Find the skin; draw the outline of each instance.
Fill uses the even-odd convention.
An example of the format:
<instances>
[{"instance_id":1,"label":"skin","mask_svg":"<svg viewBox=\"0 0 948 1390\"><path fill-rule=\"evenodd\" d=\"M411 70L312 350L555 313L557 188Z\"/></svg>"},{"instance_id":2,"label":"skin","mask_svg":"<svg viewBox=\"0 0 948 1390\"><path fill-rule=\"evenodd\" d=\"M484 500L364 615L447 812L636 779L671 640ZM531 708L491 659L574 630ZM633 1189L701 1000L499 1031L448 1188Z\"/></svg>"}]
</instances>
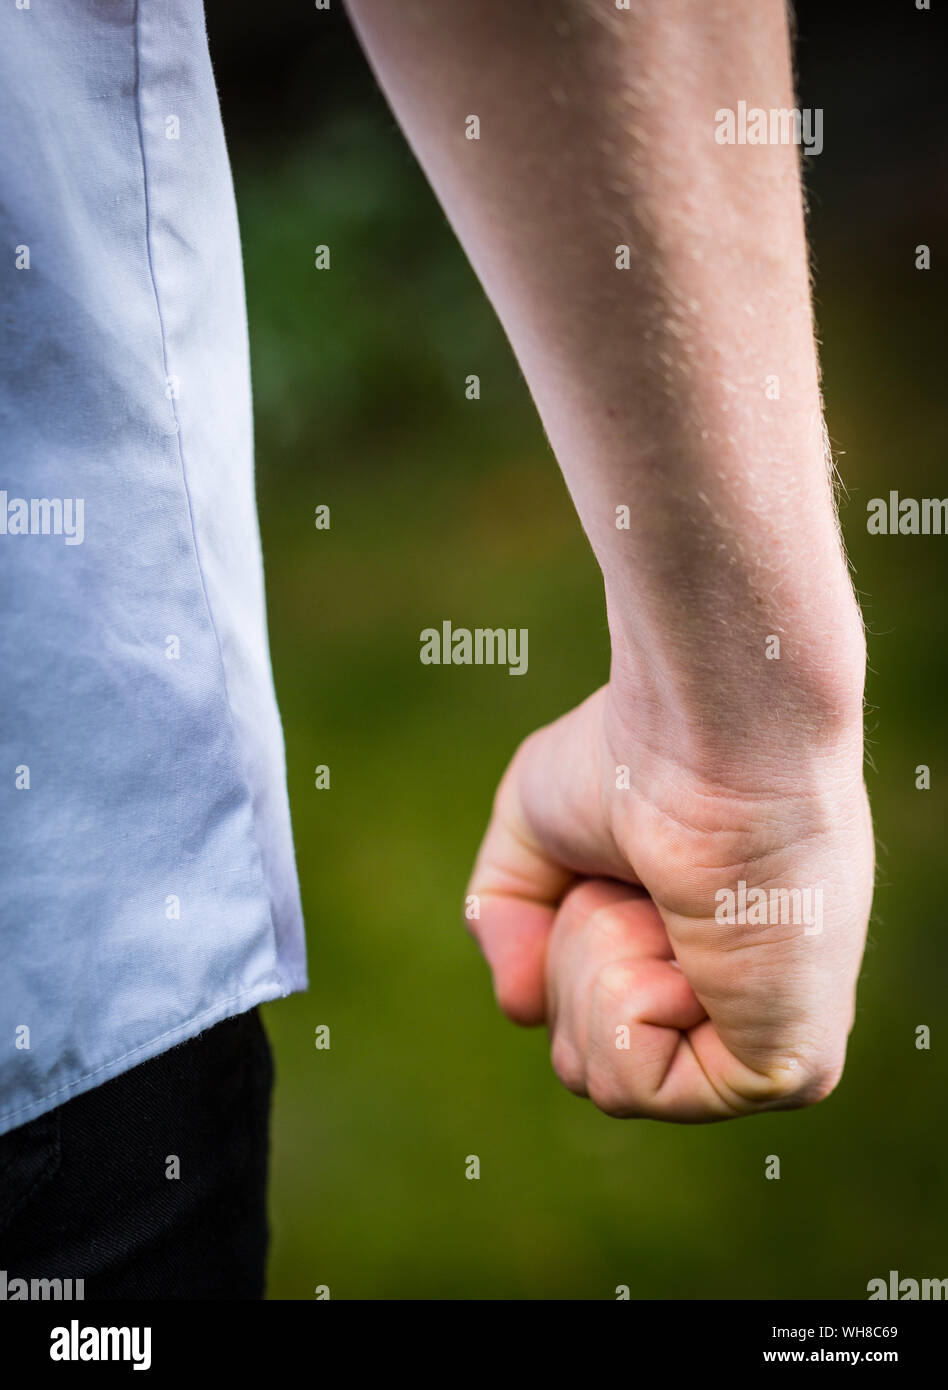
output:
<instances>
[{"instance_id":1,"label":"skin","mask_svg":"<svg viewBox=\"0 0 948 1390\"><path fill-rule=\"evenodd\" d=\"M468 889L480 906L471 926L490 966L499 1005L514 1022L549 1026L554 1067L564 1084L612 1115L698 1122L814 1103L832 1091L842 1072L872 895L873 840L862 769L863 628L841 548L823 418L810 296L798 150L789 145L717 144L714 113L742 102L765 109L794 107L787 15L779 0L666 0L619 11L610 0L348 0L352 17L384 90L507 331L602 572L613 657L608 685L520 746L503 778ZM740 925L717 920L718 892L750 887L823 890L822 930L780 920ZM464 137L470 114L480 118L480 140ZM616 269L618 246L628 246L629 269ZM779 400L764 393L770 376L779 377Z\"/></svg>"}]
</instances>

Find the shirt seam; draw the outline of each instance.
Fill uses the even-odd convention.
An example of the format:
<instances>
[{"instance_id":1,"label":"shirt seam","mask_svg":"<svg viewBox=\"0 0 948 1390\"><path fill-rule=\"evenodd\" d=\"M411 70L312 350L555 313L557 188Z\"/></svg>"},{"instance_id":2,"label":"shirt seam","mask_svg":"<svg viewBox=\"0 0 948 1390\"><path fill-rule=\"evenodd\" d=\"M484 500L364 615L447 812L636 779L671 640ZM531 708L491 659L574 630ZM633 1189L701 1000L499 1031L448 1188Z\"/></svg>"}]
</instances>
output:
<instances>
[{"instance_id":1,"label":"shirt seam","mask_svg":"<svg viewBox=\"0 0 948 1390\"><path fill-rule=\"evenodd\" d=\"M257 819L251 790L248 783L231 703L227 673L220 636L210 600L198 542L192 500L184 454L180 421L173 391L168 398L175 427L176 446L187 510L192 549L201 587L205 610L216 647L224 698L235 756L250 814L252 840L257 853L258 866L267 909L267 918L273 944L276 980L284 987L285 981L280 962L279 946L270 888L264 866L261 847L257 832ZM145 249L158 323L164 376L167 383L169 376L168 344L152 248L151 204L142 103L141 20L142 0L135 0L135 109L142 173L142 185L145 220Z\"/></svg>"}]
</instances>

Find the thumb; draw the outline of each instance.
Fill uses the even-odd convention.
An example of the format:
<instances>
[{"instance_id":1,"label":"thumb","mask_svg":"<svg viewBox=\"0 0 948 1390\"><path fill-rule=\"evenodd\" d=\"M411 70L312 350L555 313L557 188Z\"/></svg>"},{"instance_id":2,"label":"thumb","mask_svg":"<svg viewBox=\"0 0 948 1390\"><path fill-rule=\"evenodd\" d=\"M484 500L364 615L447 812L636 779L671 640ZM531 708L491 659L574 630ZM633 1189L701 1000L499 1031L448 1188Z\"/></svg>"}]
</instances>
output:
<instances>
[{"instance_id":1,"label":"thumb","mask_svg":"<svg viewBox=\"0 0 948 1390\"><path fill-rule=\"evenodd\" d=\"M511 1021L534 1026L545 1021L545 965L547 945L559 904L578 877L599 874L635 881L605 825L596 761L589 756L587 703L528 737L518 749L499 786L488 828L477 856L468 889L467 925L477 940L491 970L498 1004Z\"/></svg>"}]
</instances>

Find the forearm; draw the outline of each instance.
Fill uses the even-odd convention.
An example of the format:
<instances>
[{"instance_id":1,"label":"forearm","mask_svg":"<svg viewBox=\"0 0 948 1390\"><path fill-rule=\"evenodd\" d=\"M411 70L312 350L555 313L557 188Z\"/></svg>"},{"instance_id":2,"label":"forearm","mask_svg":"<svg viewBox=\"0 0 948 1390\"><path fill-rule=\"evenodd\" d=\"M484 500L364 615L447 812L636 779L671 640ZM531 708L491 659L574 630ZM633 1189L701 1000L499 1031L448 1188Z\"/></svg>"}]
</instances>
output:
<instances>
[{"instance_id":1,"label":"forearm","mask_svg":"<svg viewBox=\"0 0 948 1390\"><path fill-rule=\"evenodd\" d=\"M767 109L793 107L788 34L781 0L672 0L619 12L609 0L478 0L351 0L349 5L390 100L506 328L604 574L618 687L634 687L642 708L678 712L686 723L698 708L710 742L743 710L754 709L757 739L776 738L788 714L806 731L857 718L862 680L862 634L839 545L824 443L797 152L791 144L728 145L715 142L715 112L744 102ZM470 115L480 118L480 140L465 138ZM628 269L617 268L617 247L629 247ZM772 637L780 637L780 659L765 655ZM628 528L615 524L621 507L628 507Z\"/></svg>"}]
</instances>

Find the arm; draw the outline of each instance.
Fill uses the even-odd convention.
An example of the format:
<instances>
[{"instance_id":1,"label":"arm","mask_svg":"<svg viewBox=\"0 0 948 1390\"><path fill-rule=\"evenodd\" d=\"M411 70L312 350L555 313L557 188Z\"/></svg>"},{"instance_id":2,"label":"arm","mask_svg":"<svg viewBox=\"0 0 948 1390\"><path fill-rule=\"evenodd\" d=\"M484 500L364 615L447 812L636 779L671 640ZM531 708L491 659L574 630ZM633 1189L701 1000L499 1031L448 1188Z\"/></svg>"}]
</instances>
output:
<instances>
[{"instance_id":1,"label":"arm","mask_svg":"<svg viewBox=\"0 0 948 1390\"><path fill-rule=\"evenodd\" d=\"M515 1019L550 1024L557 1067L566 1082L615 1112L693 1120L819 1098L840 1073L872 888L871 834L860 765L864 637L838 537L815 354L797 148L787 144L718 144L715 116L721 108L794 106L787 20L779 0L673 0L619 11L610 0L405 0L349 0L350 10L389 99L506 328L603 573L613 655L609 686L521 747L504 779L471 885L483 902L477 929L502 1004ZM820 932L785 922L722 923L720 893L743 882L758 888L822 888ZM615 1049L609 1039L624 1018L636 1022L633 1047ZM480 140L465 138L468 116L480 118ZM616 268L618 247L628 247L628 269Z\"/></svg>"}]
</instances>

